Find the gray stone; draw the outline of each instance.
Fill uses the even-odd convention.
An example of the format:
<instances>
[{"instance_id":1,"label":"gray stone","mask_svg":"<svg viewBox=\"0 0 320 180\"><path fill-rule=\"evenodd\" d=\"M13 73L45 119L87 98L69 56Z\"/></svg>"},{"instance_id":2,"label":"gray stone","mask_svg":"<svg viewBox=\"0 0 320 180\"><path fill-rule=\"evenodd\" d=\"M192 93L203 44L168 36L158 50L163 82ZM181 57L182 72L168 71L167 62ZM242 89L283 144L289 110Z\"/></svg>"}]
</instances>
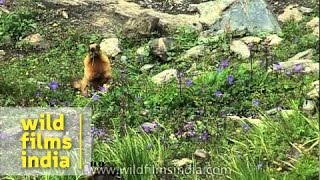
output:
<instances>
[{"instance_id":1,"label":"gray stone","mask_svg":"<svg viewBox=\"0 0 320 180\"><path fill-rule=\"evenodd\" d=\"M278 33L282 31L277 20L274 16L272 12L268 8L267 3L263 0L253 0L249 1L243 0L238 1L240 2L234 2L222 15L221 20L216 23L210 27L210 31L214 33L222 29L225 31L231 31L233 32L243 28L244 26L250 33L271 32Z\"/></svg>"},{"instance_id":2,"label":"gray stone","mask_svg":"<svg viewBox=\"0 0 320 180\"><path fill-rule=\"evenodd\" d=\"M313 10L312 8L309 8L301 6L300 8L299 6L299 10L303 13L308 14L314 11Z\"/></svg>"},{"instance_id":3,"label":"gray stone","mask_svg":"<svg viewBox=\"0 0 320 180\"><path fill-rule=\"evenodd\" d=\"M194 153L195 156L199 157L204 159L208 157L208 152L203 149L197 149Z\"/></svg>"},{"instance_id":4,"label":"gray stone","mask_svg":"<svg viewBox=\"0 0 320 180\"><path fill-rule=\"evenodd\" d=\"M302 20L302 14L297 7L293 5L290 5L285 8L283 13L278 16L279 21L284 22L292 20L298 22Z\"/></svg>"},{"instance_id":5,"label":"gray stone","mask_svg":"<svg viewBox=\"0 0 320 180\"><path fill-rule=\"evenodd\" d=\"M167 69L152 77L152 80L154 83L159 85L170 81L177 78L177 70L175 69Z\"/></svg>"},{"instance_id":6,"label":"gray stone","mask_svg":"<svg viewBox=\"0 0 320 180\"><path fill-rule=\"evenodd\" d=\"M156 65L152 64L145 64L144 66L139 69L142 71L146 71L151 69Z\"/></svg>"},{"instance_id":7,"label":"gray stone","mask_svg":"<svg viewBox=\"0 0 320 180\"><path fill-rule=\"evenodd\" d=\"M230 50L242 56L242 58L246 59L250 57L250 51L247 45L243 42L239 40L236 40L232 41L232 42L230 46Z\"/></svg>"},{"instance_id":8,"label":"gray stone","mask_svg":"<svg viewBox=\"0 0 320 180\"><path fill-rule=\"evenodd\" d=\"M159 24L159 18L148 14L143 12L144 13L142 13L136 17L129 19L125 24L123 28L123 34L125 37L139 39L139 38L148 37L152 35L155 31L159 29L158 22Z\"/></svg>"},{"instance_id":9,"label":"gray stone","mask_svg":"<svg viewBox=\"0 0 320 180\"><path fill-rule=\"evenodd\" d=\"M109 38L107 39L103 39L101 43L100 42L100 47L103 52L108 56L110 57L114 57L118 55L118 54L122 52L120 48L119 41L117 38Z\"/></svg>"},{"instance_id":10,"label":"gray stone","mask_svg":"<svg viewBox=\"0 0 320 180\"><path fill-rule=\"evenodd\" d=\"M194 58L198 58L204 55L206 48L207 47L203 45L199 45L197 46L196 46L186 51L182 58L183 59Z\"/></svg>"},{"instance_id":11,"label":"gray stone","mask_svg":"<svg viewBox=\"0 0 320 180\"><path fill-rule=\"evenodd\" d=\"M313 49L308 49L308 50L301 52L298 53L294 56L288 59L288 61L294 61L302 59L311 59L313 55Z\"/></svg>"}]
</instances>

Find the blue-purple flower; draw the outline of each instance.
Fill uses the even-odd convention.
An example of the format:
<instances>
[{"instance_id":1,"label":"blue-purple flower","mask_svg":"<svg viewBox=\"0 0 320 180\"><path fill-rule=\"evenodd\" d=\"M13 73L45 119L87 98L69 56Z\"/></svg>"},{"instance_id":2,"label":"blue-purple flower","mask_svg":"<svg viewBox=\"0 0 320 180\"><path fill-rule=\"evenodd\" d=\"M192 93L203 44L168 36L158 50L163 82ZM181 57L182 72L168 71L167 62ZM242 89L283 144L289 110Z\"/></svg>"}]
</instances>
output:
<instances>
[{"instance_id":1,"label":"blue-purple flower","mask_svg":"<svg viewBox=\"0 0 320 180\"><path fill-rule=\"evenodd\" d=\"M49 83L49 88L52 90L56 90L57 89L59 85L58 82L54 81L53 81Z\"/></svg>"},{"instance_id":2,"label":"blue-purple flower","mask_svg":"<svg viewBox=\"0 0 320 180\"><path fill-rule=\"evenodd\" d=\"M99 100L100 98L101 97L97 94L95 94L92 96L92 100L95 101Z\"/></svg>"},{"instance_id":3,"label":"blue-purple flower","mask_svg":"<svg viewBox=\"0 0 320 180\"><path fill-rule=\"evenodd\" d=\"M275 71L279 71L283 69L282 65L278 63L276 64L274 64L274 69Z\"/></svg>"},{"instance_id":4,"label":"blue-purple flower","mask_svg":"<svg viewBox=\"0 0 320 180\"><path fill-rule=\"evenodd\" d=\"M187 79L189 80L186 80L186 85L188 86L192 86L193 85L193 81L191 79Z\"/></svg>"},{"instance_id":5,"label":"blue-purple flower","mask_svg":"<svg viewBox=\"0 0 320 180\"><path fill-rule=\"evenodd\" d=\"M245 132L246 132L250 130L250 126L246 123L244 123L242 127Z\"/></svg>"},{"instance_id":6,"label":"blue-purple flower","mask_svg":"<svg viewBox=\"0 0 320 180\"><path fill-rule=\"evenodd\" d=\"M38 90L35 94L36 97L40 97L41 96L41 92L39 91Z\"/></svg>"},{"instance_id":7,"label":"blue-purple flower","mask_svg":"<svg viewBox=\"0 0 320 180\"><path fill-rule=\"evenodd\" d=\"M49 101L49 105L53 106L57 105L58 101L56 99L52 99Z\"/></svg>"},{"instance_id":8,"label":"blue-purple flower","mask_svg":"<svg viewBox=\"0 0 320 180\"><path fill-rule=\"evenodd\" d=\"M103 86L100 86L99 89L100 92L107 92L107 88Z\"/></svg>"},{"instance_id":9,"label":"blue-purple flower","mask_svg":"<svg viewBox=\"0 0 320 180\"><path fill-rule=\"evenodd\" d=\"M220 67L223 69L227 67L228 67L229 63L227 59L223 60L220 62Z\"/></svg>"},{"instance_id":10,"label":"blue-purple flower","mask_svg":"<svg viewBox=\"0 0 320 180\"><path fill-rule=\"evenodd\" d=\"M231 85L233 84L234 80L234 76L232 75L228 75L227 78L228 84Z\"/></svg>"},{"instance_id":11,"label":"blue-purple flower","mask_svg":"<svg viewBox=\"0 0 320 180\"><path fill-rule=\"evenodd\" d=\"M222 97L223 95L224 94L220 91L218 89L215 93L215 96L218 97Z\"/></svg>"},{"instance_id":12,"label":"blue-purple flower","mask_svg":"<svg viewBox=\"0 0 320 180\"><path fill-rule=\"evenodd\" d=\"M295 64L293 68L293 72L297 73L301 72L304 68L305 67L301 64Z\"/></svg>"},{"instance_id":13,"label":"blue-purple flower","mask_svg":"<svg viewBox=\"0 0 320 180\"><path fill-rule=\"evenodd\" d=\"M5 0L0 0L0 5L4 5L5 4Z\"/></svg>"},{"instance_id":14,"label":"blue-purple flower","mask_svg":"<svg viewBox=\"0 0 320 180\"><path fill-rule=\"evenodd\" d=\"M252 102L254 106L259 106L260 102L260 100L256 99L254 100L252 101L254 102Z\"/></svg>"},{"instance_id":15,"label":"blue-purple flower","mask_svg":"<svg viewBox=\"0 0 320 180\"><path fill-rule=\"evenodd\" d=\"M157 128L158 127L158 123L154 122L150 123L151 122L146 122L142 124L141 127L142 128L144 132L148 133L154 131L156 127Z\"/></svg>"},{"instance_id":16,"label":"blue-purple flower","mask_svg":"<svg viewBox=\"0 0 320 180\"><path fill-rule=\"evenodd\" d=\"M209 137L209 135L208 131L204 131L202 135L201 134L201 139L207 141Z\"/></svg>"}]
</instances>

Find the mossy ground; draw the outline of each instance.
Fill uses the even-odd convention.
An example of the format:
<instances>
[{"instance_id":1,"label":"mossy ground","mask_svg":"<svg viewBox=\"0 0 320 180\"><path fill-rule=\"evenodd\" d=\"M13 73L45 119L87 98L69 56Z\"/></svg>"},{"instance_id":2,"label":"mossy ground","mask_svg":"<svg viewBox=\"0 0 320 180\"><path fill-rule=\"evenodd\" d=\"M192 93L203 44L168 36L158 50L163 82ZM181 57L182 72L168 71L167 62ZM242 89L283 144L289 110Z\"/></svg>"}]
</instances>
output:
<instances>
[{"instance_id":1,"label":"mossy ground","mask_svg":"<svg viewBox=\"0 0 320 180\"><path fill-rule=\"evenodd\" d=\"M94 111L93 120L96 128L104 130L105 135L95 140L93 158L97 161L105 161L118 168L125 167L134 164L138 165L153 164L157 167L171 167L173 159L189 158L193 160L192 167L206 167L225 168L225 172L215 170L216 174L198 175L200 174L123 175L127 179L154 179L158 178L171 179L242 179L246 180L269 179L318 179L318 146L319 140L318 111L313 115L303 114L300 109L312 82L318 79L318 74L307 75L296 73L289 76L283 73L267 73L265 65L285 60L304 50L311 48L315 50L314 61L319 61L319 50L318 41L305 26L306 22L315 16L317 12L305 17L301 23L290 22L282 25L284 39L281 46L266 48L261 45L254 45L252 58L245 60L230 52L229 47L233 35L222 36L218 39L208 38L204 41L197 39L198 33L183 27L171 35L178 41L177 46L170 53L170 61L164 64L155 62L150 55L141 61L135 54L137 48L147 45L148 39L136 43L119 36L123 50L123 55L127 57L126 63L117 58L113 61L114 77L113 84L106 93L98 92L97 100L83 97L69 86L71 80L82 75L82 60L86 52L88 43L94 41L98 42L103 38L85 26L71 24L61 17L53 17L45 21L39 17L49 17L52 12L36 8L35 2L22 1L7 14L1 14L0 19L2 37L0 44L7 53L4 60L0 61L0 106L11 106L34 107L66 106L81 107L91 105ZM226 118L227 114L242 116L260 118L263 112L279 106L288 109L293 109L295 113L289 116L264 116L262 125L257 126L246 122L233 121ZM183 76L164 85L158 86L151 82L152 76L168 68L177 68ZM184 51L199 44L206 44L211 51L198 60L191 59L181 62L175 61ZM40 49L21 43L21 38L32 33L41 33L50 45L50 49ZM151 133L143 133L141 123L158 121L158 127ZM77 179L77 177L12 177L8 176L4 179ZM196 158L193 154L196 149L204 149L210 154L207 159ZM185 73L194 63L201 74L195 79L191 73ZM155 68L147 72L140 72L140 67L148 63L156 63ZM53 91L47 86L53 81L58 82L58 89ZM228 59L228 66L218 72L221 61ZM230 84L227 79L231 75L235 78ZM52 26L52 21L59 22L59 26ZM253 69L248 68L252 61ZM195 122L191 126L188 122ZM221 92L222 96L216 93Z\"/></svg>"}]
</instances>

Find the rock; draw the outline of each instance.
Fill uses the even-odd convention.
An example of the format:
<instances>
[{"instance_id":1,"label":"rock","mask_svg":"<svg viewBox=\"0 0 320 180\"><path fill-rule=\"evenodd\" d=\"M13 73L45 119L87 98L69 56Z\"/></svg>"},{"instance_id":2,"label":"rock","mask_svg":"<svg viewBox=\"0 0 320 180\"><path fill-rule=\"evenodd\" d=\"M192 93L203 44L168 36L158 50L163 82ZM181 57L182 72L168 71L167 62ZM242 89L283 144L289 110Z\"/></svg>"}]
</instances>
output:
<instances>
[{"instance_id":1,"label":"rock","mask_svg":"<svg viewBox=\"0 0 320 180\"><path fill-rule=\"evenodd\" d=\"M139 17L141 13L146 13L152 16L160 18L159 22L159 26L161 30L170 31L175 30L179 27L183 26L188 27L199 30L202 30L202 26L200 22L199 21L199 15L197 14L192 15L186 14L171 14L159 12L151 8L147 9L143 8L139 5L138 4L133 2L129 2L125 0L117 0L118 3L114 5L114 11L116 15L125 18Z\"/></svg>"},{"instance_id":2,"label":"rock","mask_svg":"<svg viewBox=\"0 0 320 180\"><path fill-rule=\"evenodd\" d=\"M22 135L23 131L21 127L19 126L15 127L13 127L5 130L3 133L4 134L8 137L14 138L18 138Z\"/></svg>"},{"instance_id":3,"label":"rock","mask_svg":"<svg viewBox=\"0 0 320 180\"><path fill-rule=\"evenodd\" d=\"M252 34L263 32L274 33L280 33L281 29L277 20L274 16L272 12L269 10L268 5L264 0L253 0L249 1L245 0L241 0L235 2L227 9L223 12L221 17L214 25L210 27L210 31L215 34L222 29L224 32L228 31L235 32L239 31L244 28Z\"/></svg>"},{"instance_id":4,"label":"rock","mask_svg":"<svg viewBox=\"0 0 320 180\"><path fill-rule=\"evenodd\" d=\"M9 14L11 12L9 10L5 8L0 6L0 12L3 12Z\"/></svg>"},{"instance_id":5,"label":"rock","mask_svg":"<svg viewBox=\"0 0 320 180\"><path fill-rule=\"evenodd\" d=\"M151 69L156 65L152 64L145 64L144 66L139 69L142 71L146 71Z\"/></svg>"},{"instance_id":6,"label":"rock","mask_svg":"<svg viewBox=\"0 0 320 180\"><path fill-rule=\"evenodd\" d=\"M283 39L279 37L275 34L273 35L271 35L266 37L266 42L268 42L268 45L272 46L277 45L279 45L282 41Z\"/></svg>"},{"instance_id":7,"label":"rock","mask_svg":"<svg viewBox=\"0 0 320 180\"><path fill-rule=\"evenodd\" d=\"M199 21L202 25L203 24L208 27L211 26L219 20L221 15L224 11L226 9L232 4L236 1L234 0L219 0L217 1L211 1L198 4L192 4L188 5L191 7L195 7L197 8L200 15Z\"/></svg>"},{"instance_id":8,"label":"rock","mask_svg":"<svg viewBox=\"0 0 320 180\"><path fill-rule=\"evenodd\" d=\"M195 58L195 59L200 57L203 56L206 50L206 47L203 45L200 45L196 46L192 48L185 52L185 53L182 58L182 59Z\"/></svg>"},{"instance_id":9,"label":"rock","mask_svg":"<svg viewBox=\"0 0 320 180\"><path fill-rule=\"evenodd\" d=\"M259 43L262 39L258 37L250 36L246 36L248 37L244 37L240 40L247 44L255 43Z\"/></svg>"},{"instance_id":10,"label":"rock","mask_svg":"<svg viewBox=\"0 0 320 180\"><path fill-rule=\"evenodd\" d=\"M311 13L312 11L313 13L313 9L311 8L309 8L301 6L300 8L299 6L299 9L302 13L307 14Z\"/></svg>"},{"instance_id":11,"label":"rock","mask_svg":"<svg viewBox=\"0 0 320 180\"><path fill-rule=\"evenodd\" d=\"M159 18L148 14L146 13L142 13L136 17L129 19L125 24L123 28L123 33L125 37L130 38L134 38L136 39L150 37L155 31L159 29L158 22L159 24Z\"/></svg>"},{"instance_id":12,"label":"rock","mask_svg":"<svg viewBox=\"0 0 320 180\"><path fill-rule=\"evenodd\" d=\"M142 56L146 57L149 56L149 50L150 52L149 47L139 47L136 52L136 53L138 56Z\"/></svg>"},{"instance_id":13,"label":"rock","mask_svg":"<svg viewBox=\"0 0 320 180\"><path fill-rule=\"evenodd\" d=\"M100 47L103 52L108 56L110 57L114 57L118 55L118 54L122 52L119 46L119 40L116 38L109 38L107 39L103 39L101 43L100 42Z\"/></svg>"},{"instance_id":14,"label":"rock","mask_svg":"<svg viewBox=\"0 0 320 180\"><path fill-rule=\"evenodd\" d=\"M290 61L280 62L278 63L284 71L285 70L286 70L291 72L295 66L300 64L302 67L303 68L299 71L302 73L317 73L319 70L319 63L316 63L309 59L298 59L300 60ZM275 64L273 68L276 69Z\"/></svg>"},{"instance_id":15,"label":"rock","mask_svg":"<svg viewBox=\"0 0 320 180\"><path fill-rule=\"evenodd\" d=\"M159 38L151 41L150 46L150 50L153 56L160 59L162 61L167 61L168 55L168 51L173 47L174 43L173 39L171 38Z\"/></svg>"},{"instance_id":16,"label":"rock","mask_svg":"<svg viewBox=\"0 0 320 180\"><path fill-rule=\"evenodd\" d=\"M37 34L33 34L28 36L25 38L24 37L24 41L31 44L32 45L36 45L40 44L41 40L42 42L43 40L42 36L38 33Z\"/></svg>"},{"instance_id":17,"label":"rock","mask_svg":"<svg viewBox=\"0 0 320 180\"><path fill-rule=\"evenodd\" d=\"M312 83L313 89L314 90L311 90L308 94L307 92L307 97L310 99L315 99L319 98L319 80Z\"/></svg>"},{"instance_id":18,"label":"rock","mask_svg":"<svg viewBox=\"0 0 320 180\"><path fill-rule=\"evenodd\" d=\"M169 81L173 79L176 79L177 77L177 70L175 69L168 69L166 70L165 70L158 74L152 77L152 80L154 83L159 85Z\"/></svg>"},{"instance_id":19,"label":"rock","mask_svg":"<svg viewBox=\"0 0 320 180\"><path fill-rule=\"evenodd\" d=\"M293 5L290 5L285 8L283 13L278 16L278 20L282 22L285 22L291 20L298 22L302 20L302 14L297 7Z\"/></svg>"},{"instance_id":20,"label":"rock","mask_svg":"<svg viewBox=\"0 0 320 180\"><path fill-rule=\"evenodd\" d=\"M204 159L207 158L208 154L208 152L203 149L197 149L194 153L195 156L199 157Z\"/></svg>"},{"instance_id":21,"label":"rock","mask_svg":"<svg viewBox=\"0 0 320 180\"><path fill-rule=\"evenodd\" d=\"M319 17L314 17L313 19L306 23L306 26L310 28L314 28L319 26Z\"/></svg>"},{"instance_id":22,"label":"rock","mask_svg":"<svg viewBox=\"0 0 320 180\"><path fill-rule=\"evenodd\" d=\"M4 57L6 54L7 53L3 50L0 50L0 58Z\"/></svg>"},{"instance_id":23,"label":"rock","mask_svg":"<svg viewBox=\"0 0 320 180\"><path fill-rule=\"evenodd\" d=\"M317 36L318 38L319 36L319 17L316 17L314 18L307 23L306 26L312 29L313 29L313 34Z\"/></svg>"},{"instance_id":24,"label":"rock","mask_svg":"<svg viewBox=\"0 0 320 180\"><path fill-rule=\"evenodd\" d=\"M242 58L246 59L250 57L250 51L247 45L241 41L237 40L236 40L232 41L232 42L230 46L230 50L242 56Z\"/></svg>"},{"instance_id":25,"label":"rock","mask_svg":"<svg viewBox=\"0 0 320 180\"><path fill-rule=\"evenodd\" d=\"M42 3L47 4L61 5L64 6L73 6L88 5L87 0L44 0L44 2ZM88 0L91 1L95 1L93 0Z\"/></svg>"},{"instance_id":26,"label":"rock","mask_svg":"<svg viewBox=\"0 0 320 180\"><path fill-rule=\"evenodd\" d=\"M37 34L33 34L28 36L22 40L22 43L26 43L31 45L32 46L41 48L46 49L48 49L50 46L50 44L43 38L42 37L38 32Z\"/></svg>"},{"instance_id":27,"label":"rock","mask_svg":"<svg viewBox=\"0 0 320 180\"><path fill-rule=\"evenodd\" d=\"M122 63L127 63L127 56L121 56L120 59Z\"/></svg>"},{"instance_id":28,"label":"rock","mask_svg":"<svg viewBox=\"0 0 320 180\"><path fill-rule=\"evenodd\" d=\"M308 50L301 52L298 53L294 56L288 59L288 61L294 61L302 59L311 59L313 55L313 49L308 49Z\"/></svg>"},{"instance_id":29,"label":"rock","mask_svg":"<svg viewBox=\"0 0 320 180\"><path fill-rule=\"evenodd\" d=\"M302 111L308 114L313 114L316 108L316 105L314 101L312 100L306 100L303 104L302 110L304 110Z\"/></svg>"},{"instance_id":30,"label":"rock","mask_svg":"<svg viewBox=\"0 0 320 180\"><path fill-rule=\"evenodd\" d=\"M282 110L284 110L280 107L276 107L276 108L271 109L267 111L266 112L267 115L272 115L276 114Z\"/></svg>"},{"instance_id":31,"label":"rock","mask_svg":"<svg viewBox=\"0 0 320 180\"><path fill-rule=\"evenodd\" d=\"M62 11L61 13L64 18L67 19L69 18L68 13L66 11Z\"/></svg>"},{"instance_id":32,"label":"rock","mask_svg":"<svg viewBox=\"0 0 320 180\"><path fill-rule=\"evenodd\" d=\"M182 167L186 165L191 164L194 162L188 158L183 158L179 160L178 159L172 160L173 165L177 167Z\"/></svg>"}]
</instances>

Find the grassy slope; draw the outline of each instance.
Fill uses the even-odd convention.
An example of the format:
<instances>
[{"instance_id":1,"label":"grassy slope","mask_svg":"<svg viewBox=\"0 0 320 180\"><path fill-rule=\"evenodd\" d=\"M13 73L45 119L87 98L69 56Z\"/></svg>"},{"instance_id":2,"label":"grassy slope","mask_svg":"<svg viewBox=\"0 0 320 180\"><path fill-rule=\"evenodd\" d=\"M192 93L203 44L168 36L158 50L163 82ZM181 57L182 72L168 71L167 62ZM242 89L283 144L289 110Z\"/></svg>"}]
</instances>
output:
<instances>
[{"instance_id":1,"label":"grassy slope","mask_svg":"<svg viewBox=\"0 0 320 180\"><path fill-rule=\"evenodd\" d=\"M205 41L197 40L197 33L183 28L173 35L178 42L177 46L171 53L171 61L166 64L158 65L149 72L140 73L138 68L147 63L155 63L150 56L139 62L134 52L138 47L146 45L147 40L142 42L130 42L120 37L129 64L116 59L113 66L115 71L114 86L106 93L99 93L100 98L96 101L80 96L69 87L70 80L82 74L82 60L89 42L102 38L81 26L64 26L52 27L35 19L51 12L31 9L27 7L13 10L14 17L1 15L1 24L13 26L4 30L7 35L13 34L11 43L2 44L7 52L22 53L23 57L10 58L0 62L1 73L0 102L1 106L83 106L89 104L93 106L95 114L93 120L98 128L103 128L106 133L105 138L113 139L113 143L103 143L105 139L98 138L95 145L94 159L107 161L118 167L124 167L134 163L138 165L155 163L156 167L170 166L173 159L186 157L193 159L193 151L202 148L211 153L208 160L194 159L193 165L197 167L227 167L233 170L228 176L237 179L291 179L311 179L317 176L318 146L313 146L320 133L316 121L318 113L313 116L302 115L298 110L306 94L310 89L309 84L317 79L317 75L307 75L295 74L289 77L281 74L269 74L259 65L255 66L252 72L245 66L248 62L231 53L228 48L231 40L230 35L214 40L209 38ZM316 40L304 26L311 17L306 17L302 23L288 23L283 25L283 42L281 46L269 49L266 54L262 46L256 45L252 61L259 62L283 61L301 51L316 47ZM247 122L234 122L225 118L224 114L250 115L259 116L260 112L280 105L288 109L296 109L296 113L292 116L287 117L279 115L265 118L265 128L257 127ZM176 68L183 72L189 69L193 63L197 63L197 71L203 72L198 80L186 72L180 84L176 81L159 87L152 84L149 77L168 68ZM33 32L40 32L49 40L51 48L47 50L34 50L31 46L18 43L14 40ZM174 62L184 51L198 44L206 44L211 51L199 60L189 60L182 62ZM150 135L141 134L140 125L144 122L156 121L161 125ZM172 175L162 176L163 178L194 179L204 177L200 175ZM223 59L229 59L230 65L220 73L215 70ZM60 87L55 91L51 91L47 85L52 81L57 81ZM226 79L229 74L235 77L234 85L228 85ZM193 84L189 87L183 83L189 79L193 79ZM215 97L215 91L223 91L223 97ZM291 143L301 148L301 152L297 154ZM189 121L194 121L196 125L184 127ZM255 100L260 100L259 106L252 105ZM126 125L128 135L124 137L124 125ZM126 177L132 179L142 179L138 176ZM207 179L226 177L216 175ZM320 59L317 51L313 59ZM144 179L152 179L152 176L144 175ZM64 21L58 17L55 17L55 21ZM136 154L132 159L128 154ZM215 54L210 52L216 48ZM209 139L205 138L208 131ZM38 28L33 28L34 23Z\"/></svg>"}]
</instances>

